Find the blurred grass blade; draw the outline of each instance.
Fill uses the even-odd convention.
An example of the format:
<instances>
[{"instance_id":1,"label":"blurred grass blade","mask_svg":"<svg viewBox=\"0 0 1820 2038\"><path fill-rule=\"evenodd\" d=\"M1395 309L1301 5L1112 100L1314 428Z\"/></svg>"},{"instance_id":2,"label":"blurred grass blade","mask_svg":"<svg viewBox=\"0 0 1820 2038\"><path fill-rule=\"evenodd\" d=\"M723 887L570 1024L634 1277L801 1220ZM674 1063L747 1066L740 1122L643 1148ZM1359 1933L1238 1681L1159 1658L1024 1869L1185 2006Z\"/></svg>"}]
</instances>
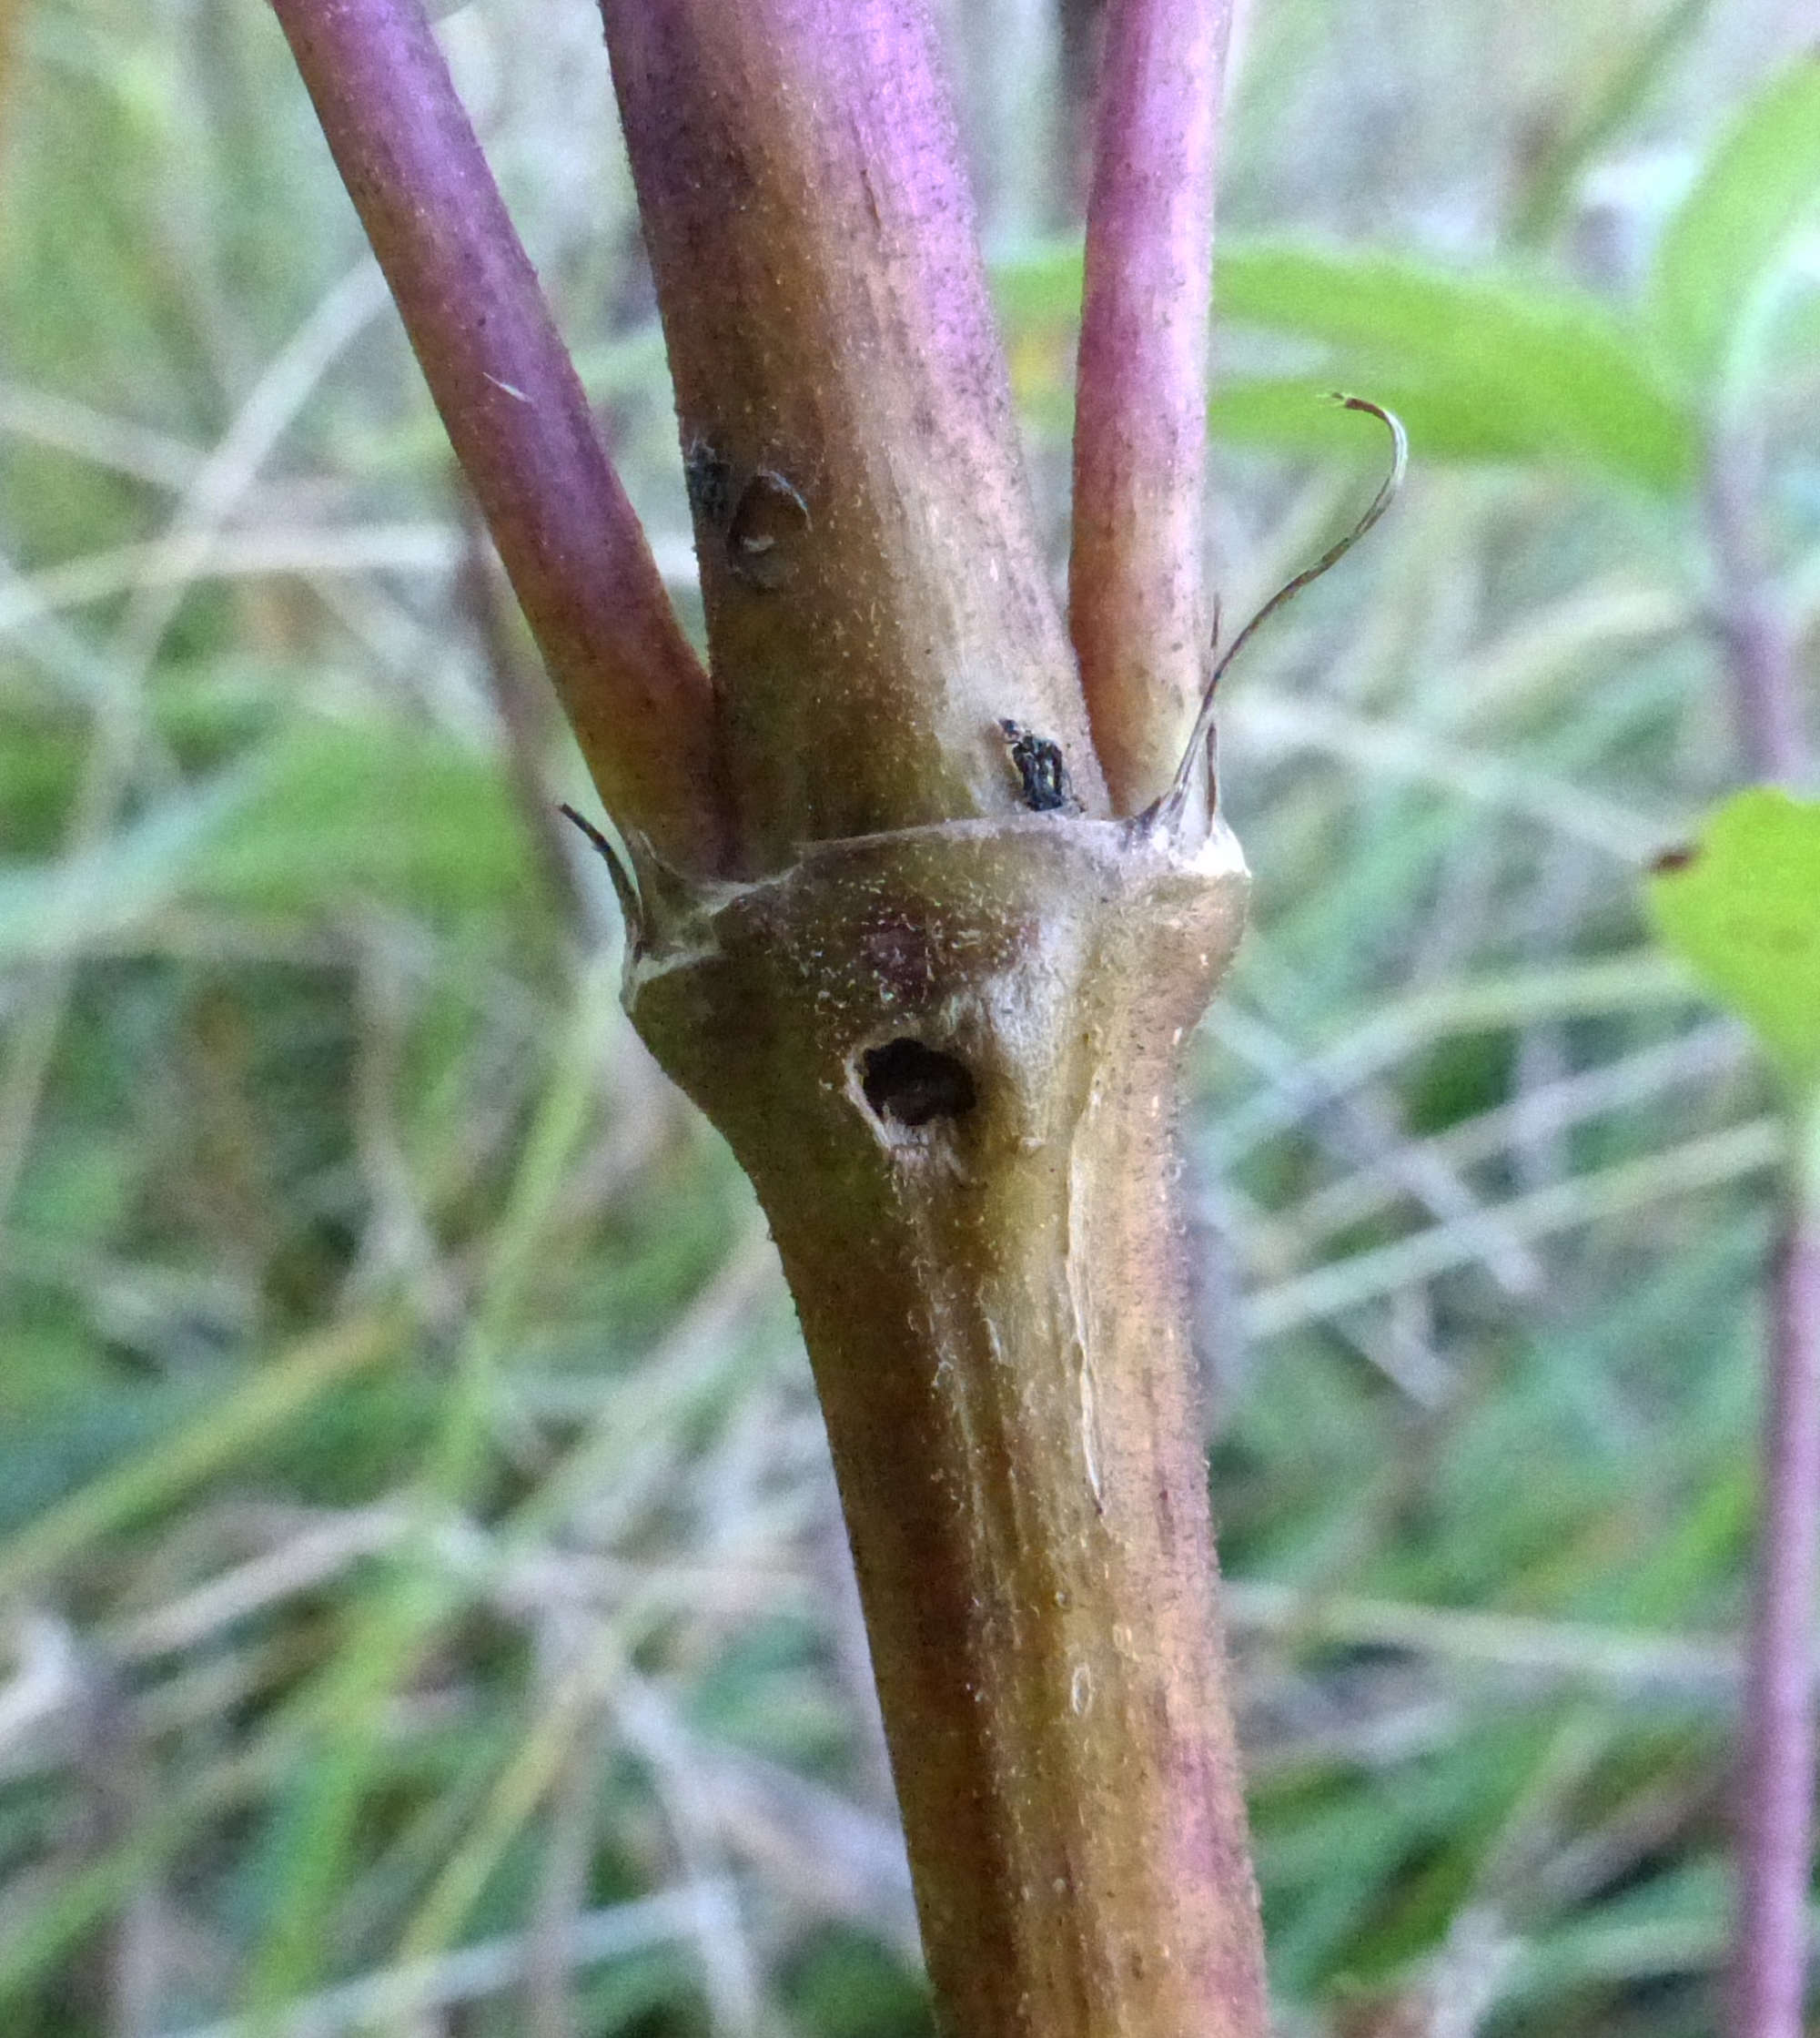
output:
<instances>
[{"instance_id":1,"label":"blurred grass blade","mask_svg":"<svg viewBox=\"0 0 1820 2038\"><path fill-rule=\"evenodd\" d=\"M173 897L210 842L254 807L260 774L236 768L214 786L194 796L174 798L149 808L144 817L116 830L97 845L70 857L0 867L0 967L78 953L95 941L129 928ZM262 819L254 812L248 832L257 832Z\"/></svg>"},{"instance_id":2,"label":"blurred grass blade","mask_svg":"<svg viewBox=\"0 0 1820 2038\"><path fill-rule=\"evenodd\" d=\"M340 1381L392 1353L403 1328L396 1313L362 1316L294 1344L288 1352L254 1371L210 1412L45 1513L0 1547L0 1598L18 1592L93 1543L161 1507L280 1427Z\"/></svg>"},{"instance_id":3,"label":"blurred grass blade","mask_svg":"<svg viewBox=\"0 0 1820 2038\"><path fill-rule=\"evenodd\" d=\"M1662 858L1651 884L1651 902L1664 943L1691 965L1714 997L1748 1023L1798 1093L1820 1090L1820 802L1804 801L1767 787L1746 790L1722 806L1709 820L1698 844Z\"/></svg>"},{"instance_id":4,"label":"blurred grass blade","mask_svg":"<svg viewBox=\"0 0 1820 2038\"><path fill-rule=\"evenodd\" d=\"M193 2028L186 2038L329 2038L382 2028L435 2027L437 2012L450 2012L518 1985L536 1955L530 1933L512 1933L475 1942L433 1959L408 1962L346 1982L279 2010L263 2023L254 2016L233 2018ZM586 1911L562 1924L554 1936L566 1970L578 1970L616 1961L672 1937L682 1938L696 1928L703 1892L717 1893L720 1883L701 1883Z\"/></svg>"},{"instance_id":5,"label":"blurred grass blade","mask_svg":"<svg viewBox=\"0 0 1820 2038\"><path fill-rule=\"evenodd\" d=\"M1807 55L1774 78L1718 146L1663 236L1650 285L1647 306L1659 345L1697 390L1719 375L1766 281L1773 278L1796 231L1820 201L1820 56Z\"/></svg>"},{"instance_id":6,"label":"blurred grass blade","mask_svg":"<svg viewBox=\"0 0 1820 2038\"><path fill-rule=\"evenodd\" d=\"M1626 129L1706 22L1714 0L1673 0L1621 58L1603 83L1596 84L1583 111L1545 142L1510 229L1510 238L1519 245L1539 243L1556 231L1569 214L1587 168L1622 139Z\"/></svg>"},{"instance_id":7,"label":"blurred grass blade","mask_svg":"<svg viewBox=\"0 0 1820 2038\"><path fill-rule=\"evenodd\" d=\"M522 825L494 762L433 730L399 719L343 723L300 718L263 753L260 797L232 818L195 862L188 888L220 903L261 911L319 912L324 901L359 891L422 909L500 907L521 894L531 874Z\"/></svg>"},{"instance_id":8,"label":"blurred grass blade","mask_svg":"<svg viewBox=\"0 0 1820 2038\"><path fill-rule=\"evenodd\" d=\"M1240 382L1214 395L1215 429L1248 439L1310 446L1331 430L1331 420L1303 417L1302 396L1343 385L1393 406L1407 422L1418 454L1468 460L1548 459L1590 468L1660 493L1684 487L1694 471L1694 434L1690 415L1663 381L1648 351L1591 297L1501 279L1451 273L1407 256L1228 238L1216 267L1216 300L1221 319L1320 343L1329 350L1317 377ZM1079 252L1051 244L1003 261L996 271L1002 311L1013 333L1073 319L1079 298Z\"/></svg>"},{"instance_id":9,"label":"blurred grass blade","mask_svg":"<svg viewBox=\"0 0 1820 2038\"><path fill-rule=\"evenodd\" d=\"M254 1746L187 1777L114 1842L32 1892L32 1901L15 1903L0 1930L0 2004L9 2015L4 2029L16 2030L10 2014L51 1963L68 1955L82 1939L154 1882L161 1866L178 1851L205 1820L238 1810L264 1782L268 1761L264 1746Z\"/></svg>"}]
</instances>

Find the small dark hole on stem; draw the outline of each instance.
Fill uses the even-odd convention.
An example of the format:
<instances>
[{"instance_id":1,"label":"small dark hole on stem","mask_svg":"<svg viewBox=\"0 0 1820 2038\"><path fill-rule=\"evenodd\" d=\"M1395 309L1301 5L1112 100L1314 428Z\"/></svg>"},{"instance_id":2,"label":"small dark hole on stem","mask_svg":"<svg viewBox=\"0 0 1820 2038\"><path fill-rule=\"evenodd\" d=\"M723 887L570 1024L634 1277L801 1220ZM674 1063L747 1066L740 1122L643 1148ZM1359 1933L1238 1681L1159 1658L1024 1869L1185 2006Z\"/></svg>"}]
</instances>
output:
<instances>
[{"instance_id":1,"label":"small dark hole on stem","mask_svg":"<svg viewBox=\"0 0 1820 2038\"><path fill-rule=\"evenodd\" d=\"M867 1102L878 1118L909 1128L920 1128L939 1118L958 1118L972 1110L976 1101L976 1086L966 1066L956 1058L911 1038L901 1038L864 1052L861 1058L861 1086Z\"/></svg>"}]
</instances>

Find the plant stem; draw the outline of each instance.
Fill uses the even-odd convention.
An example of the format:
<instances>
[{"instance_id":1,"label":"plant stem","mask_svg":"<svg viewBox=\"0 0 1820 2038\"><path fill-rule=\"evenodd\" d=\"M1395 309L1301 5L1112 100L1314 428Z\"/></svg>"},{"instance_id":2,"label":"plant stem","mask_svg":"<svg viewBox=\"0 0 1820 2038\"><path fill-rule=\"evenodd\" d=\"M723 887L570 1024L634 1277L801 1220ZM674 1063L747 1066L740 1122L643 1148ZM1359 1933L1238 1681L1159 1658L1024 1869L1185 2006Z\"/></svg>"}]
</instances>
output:
<instances>
[{"instance_id":1,"label":"plant stem","mask_svg":"<svg viewBox=\"0 0 1820 2038\"><path fill-rule=\"evenodd\" d=\"M963 823L825 847L787 874L655 931L629 999L634 1022L665 1067L723 1130L759 1191L799 1307L831 1438L865 1612L931 1975L946 2029L968 2038L1266 2038L1259 1931L1218 1627L1201 1429L1182 1318L1170 1120L1178 1049L1239 935L1246 880L1228 835L1193 861L1126 825L1036 814L1008 824Z\"/></svg>"},{"instance_id":2,"label":"plant stem","mask_svg":"<svg viewBox=\"0 0 1820 2038\"><path fill-rule=\"evenodd\" d=\"M1087 213L1075 446L1070 621L1097 745L1117 812L1138 812L1168 784L1203 690L1208 633L1203 588L1202 522L1217 138L1231 0L1112 0L1102 61L1096 166Z\"/></svg>"},{"instance_id":3,"label":"plant stem","mask_svg":"<svg viewBox=\"0 0 1820 2038\"><path fill-rule=\"evenodd\" d=\"M718 1125L760 1191L801 1314L842 1489L936 2002L960 2038L1265 2038L1260 1938L1214 1605L1213 1552L1171 1205L1176 1051L1239 934L1243 867L1223 830L1203 865L1162 831L1113 823L1032 515L925 0L604 0L610 48L675 377L716 675L726 699L745 861L766 877L730 897L653 897L627 1005L660 1061ZM1014 769L1018 739L1046 746L1047 786ZM1197 294L1168 259L1152 281Z\"/></svg>"},{"instance_id":4,"label":"plant stem","mask_svg":"<svg viewBox=\"0 0 1820 2038\"><path fill-rule=\"evenodd\" d=\"M1734 2038L1799 2038L1803 2031L1815 1771L1813 1606L1820 1544L1820 1101L1810 1099L1799 1124L1784 1223L1772 1272L1770 1366L1765 1412L1760 1568L1746 1678Z\"/></svg>"},{"instance_id":5,"label":"plant stem","mask_svg":"<svg viewBox=\"0 0 1820 2038\"><path fill-rule=\"evenodd\" d=\"M1738 1892L1733 1962L1732 2038L1802 2038L1806 1971L1806 1911L1811 1877L1815 1769L1813 1605L1820 1534L1820 1099L1796 1105L1788 1187L1768 1279L1770 1331L1764 1403L1757 1587L1746 1662L1738 1828ZM1732 421L1716 426L1708 462L1706 504L1737 741L1750 777L1788 786L1804 776L1809 759L1791 627L1761 557L1754 515L1762 455L1746 426Z\"/></svg>"},{"instance_id":6,"label":"plant stem","mask_svg":"<svg viewBox=\"0 0 1820 2038\"><path fill-rule=\"evenodd\" d=\"M678 625L643 532L596 432L587 402L418 0L272 0L336 160L390 287L420 365L609 811L674 864L705 873L725 866L725 819L712 689Z\"/></svg>"},{"instance_id":7,"label":"plant stem","mask_svg":"<svg viewBox=\"0 0 1820 2038\"><path fill-rule=\"evenodd\" d=\"M1217 1618L1211 1529L1172 1202L1178 1051L1239 938L1247 877L1228 832L1115 821L1038 538L925 0L603 0L608 41L676 386L731 790L733 886L643 864L625 1001L657 1058L727 1137L763 1199L802 1318L841 1483L936 1999L960 2038L1266 2038L1261 1942ZM587 742L599 699L547 617L597 599L570 534L583 459L567 366L414 0L275 0L471 479ZM1191 610L1173 681L1198 698L1198 509L1214 93L1225 8L1138 1L1122 93L1146 126L1097 228L1166 242L1141 269L1113 264L1107 302L1165 319L1168 428L1132 445L1167 470L1158 493L1100 506L1139 521L1107 597L1165 604L1127 671L1136 685ZM689 755L698 678L675 683L634 584L631 678L661 711L631 733L592 727L632 749L616 813L654 814L684 846L706 782ZM1138 429L1142 373L1112 364L1106 431ZM590 434L587 456L607 481L603 559L622 537L622 498ZM638 746L685 717L673 783ZM1146 532L1175 547L1160 580L1139 580Z\"/></svg>"},{"instance_id":8,"label":"plant stem","mask_svg":"<svg viewBox=\"0 0 1820 2038\"><path fill-rule=\"evenodd\" d=\"M925 0L603 0L609 46L675 382L715 675L725 699L743 847L753 869L780 868L802 843L969 816L1015 814L1022 801L1000 725L1008 719L1057 744L1086 809L1106 811L1099 771L1036 528L965 173Z\"/></svg>"},{"instance_id":9,"label":"plant stem","mask_svg":"<svg viewBox=\"0 0 1820 2038\"><path fill-rule=\"evenodd\" d=\"M1742 427L1721 432L1710 456L1706 492L1707 522L1719 583L1719 624L1724 634L1733 696L1734 723L1746 776L1753 781L1791 786L1804 778L1811 762L1790 622L1765 571L1754 518L1762 459Z\"/></svg>"}]
</instances>

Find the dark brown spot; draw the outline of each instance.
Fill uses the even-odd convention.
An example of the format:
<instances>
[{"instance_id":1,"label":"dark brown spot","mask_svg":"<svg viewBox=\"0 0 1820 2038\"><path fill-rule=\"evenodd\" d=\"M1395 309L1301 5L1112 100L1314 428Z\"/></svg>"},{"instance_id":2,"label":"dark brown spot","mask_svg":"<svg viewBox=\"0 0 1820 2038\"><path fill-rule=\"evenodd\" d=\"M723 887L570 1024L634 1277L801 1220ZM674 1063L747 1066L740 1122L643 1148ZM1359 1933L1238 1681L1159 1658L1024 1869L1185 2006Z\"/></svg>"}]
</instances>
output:
<instances>
[{"instance_id":1,"label":"dark brown spot","mask_svg":"<svg viewBox=\"0 0 1820 2038\"><path fill-rule=\"evenodd\" d=\"M860 948L866 963L895 999L915 1003L925 999L935 989L937 962L927 927L907 918L890 918L865 928L860 938Z\"/></svg>"},{"instance_id":2,"label":"dark brown spot","mask_svg":"<svg viewBox=\"0 0 1820 2038\"><path fill-rule=\"evenodd\" d=\"M690 444L684 457L684 476L691 506L698 524L718 532L724 528L733 509L732 491L733 471L731 462L707 441L699 439Z\"/></svg>"},{"instance_id":3,"label":"dark brown spot","mask_svg":"<svg viewBox=\"0 0 1820 2038\"><path fill-rule=\"evenodd\" d=\"M1685 845L1664 850L1653 859L1651 868L1655 876L1664 876L1677 873L1689 867L1698 857L1700 851L1697 845Z\"/></svg>"},{"instance_id":4,"label":"dark brown spot","mask_svg":"<svg viewBox=\"0 0 1820 2038\"><path fill-rule=\"evenodd\" d=\"M1063 754L1055 741L1030 732L1013 720L1002 719L999 725L1013 766L1018 773L1024 804L1036 812L1077 809Z\"/></svg>"}]
</instances>

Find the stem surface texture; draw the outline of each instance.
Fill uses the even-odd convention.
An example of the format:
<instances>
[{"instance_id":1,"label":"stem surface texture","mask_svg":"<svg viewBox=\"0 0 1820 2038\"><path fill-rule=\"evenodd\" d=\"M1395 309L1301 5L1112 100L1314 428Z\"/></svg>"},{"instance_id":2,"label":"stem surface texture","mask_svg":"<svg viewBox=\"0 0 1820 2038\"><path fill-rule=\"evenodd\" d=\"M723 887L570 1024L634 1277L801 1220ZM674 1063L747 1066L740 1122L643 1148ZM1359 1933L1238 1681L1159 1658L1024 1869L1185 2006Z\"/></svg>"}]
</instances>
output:
<instances>
[{"instance_id":1,"label":"stem surface texture","mask_svg":"<svg viewBox=\"0 0 1820 2038\"><path fill-rule=\"evenodd\" d=\"M1178 1050L1239 935L1246 881L1236 845L1222 827L1191 861L1138 826L1036 815L1009 824L963 823L822 847L794 869L651 931L628 979L632 1018L659 1059L724 1131L763 1200L801 1313L842 1485L936 1998L956 2038L1262 2038L1267 2029L1255 1898L1218 1645L1202 1434L1180 1311L1171 1132Z\"/></svg>"}]
</instances>

